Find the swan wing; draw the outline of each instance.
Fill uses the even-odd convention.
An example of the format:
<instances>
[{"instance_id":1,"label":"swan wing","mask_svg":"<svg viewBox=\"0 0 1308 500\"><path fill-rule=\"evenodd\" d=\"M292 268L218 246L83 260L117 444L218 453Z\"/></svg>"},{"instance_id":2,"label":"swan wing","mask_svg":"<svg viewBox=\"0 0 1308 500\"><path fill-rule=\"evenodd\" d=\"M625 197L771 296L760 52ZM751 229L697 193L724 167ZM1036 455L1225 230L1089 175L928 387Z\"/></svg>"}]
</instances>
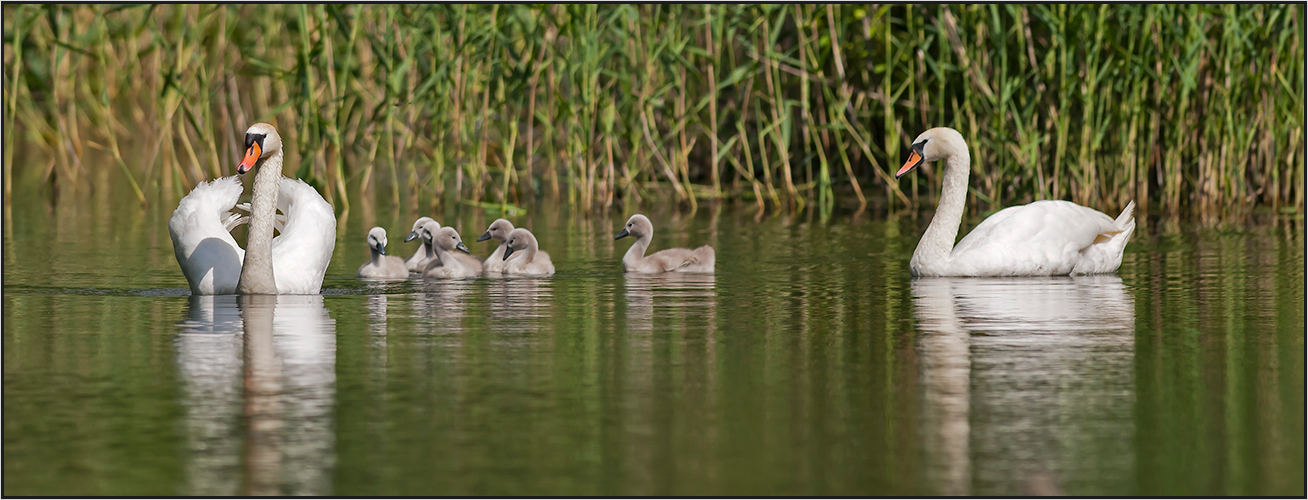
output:
<instances>
[{"instance_id":1,"label":"swan wing","mask_svg":"<svg viewBox=\"0 0 1308 500\"><path fill-rule=\"evenodd\" d=\"M978 276L1031 275L1058 275L1071 273L1081 261L1086 250L1109 239L1122 231L1111 217L1099 211L1070 202L1058 200L1047 200L1003 209L986 219L962 239L951 252L952 274Z\"/></svg>"},{"instance_id":2,"label":"swan wing","mask_svg":"<svg viewBox=\"0 0 1308 500\"><path fill-rule=\"evenodd\" d=\"M300 179L284 178L279 183L278 209L285 213L286 221L280 235L273 239L272 246L274 276L279 294L318 294L327 268L333 254L336 237L336 221L332 206L312 187Z\"/></svg>"},{"instance_id":3,"label":"swan wing","mask_svg":"<svg viewBox=\"0 0 1308 500\"><path fill-rule=\"evenodd\" d=\"M693 268L684 268L683 271L690 272L713 272L715 267L715 252L713 248L707 244L694 250L693 253L696 257L698 265Z\"/></svg>"},{"instance_id":4,"label":"swan wing","mask_svg":"<svg viewBox=\"0 0 1308 500\"><path fill-rule=\"evenodd\" d=\"M180 201L168 223L169 232L174 247L175 255L193 293L199 295L231 294L235 292L245 252L230 234L226 223L232 221L230 212L244 189L237 176L229 176L201 183Z\"/></svg>"},{"instance_id":5,"label":"swan wing","mask_svg":"<svg viewBox=\"0 0 1308 500\"><path fill-rule=\"evenodd\" d=\"M530 263L523 264L519 261L519 265L521 274L538 275L551 275L555 273L555 269L550 256L547 252L538 250Z\"/></svg>"},{"instance_id":6,"label":"swan wing","mask_svg":"<svg viewBox=\"0 0 1308 500\"><path fill-rule=\"evenodd\" d=\"M700 267L701 262L700 257L696 252L683 248L672 248L656 252L646 257L647 265L653 266L657 268L658 272L683 272Z\"/></svg>"}]
</instances>

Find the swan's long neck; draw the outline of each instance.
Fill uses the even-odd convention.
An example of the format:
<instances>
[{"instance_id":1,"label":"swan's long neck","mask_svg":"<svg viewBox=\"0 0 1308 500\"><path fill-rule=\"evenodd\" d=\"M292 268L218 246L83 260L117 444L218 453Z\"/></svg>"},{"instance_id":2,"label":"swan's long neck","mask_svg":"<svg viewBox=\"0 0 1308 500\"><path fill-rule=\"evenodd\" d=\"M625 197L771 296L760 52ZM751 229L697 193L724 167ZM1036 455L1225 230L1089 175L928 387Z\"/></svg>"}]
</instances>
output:
<instances>
[{"instance_id":1,"label":"swan's long neck","mask_svg":"<svg viewBox=\"0 0 1308 500\"><path fill-rule=\"evenodd\" d=\"M946 265L949 261L962 218L965 205L970 167L970 158L965 146L962 151L947 158L941 197L932 220L919 242L910 264L915 273L920 269L928 269Z\"/></svg>"},{"instance_id":2,"label":"swan's long neck","mask_svg":"<svg viewBox=\"0 0 1308 500\"><path fill-rule=\"evenodd\" d=\"M524 251L523 262L528 263L533 262L538 250L538 244L534 237L528 241L528 246Z\"/></svg>"},{"instance_id":3,"label":"swan's long neck","mask_svg":"<svg viewBox=\"0 0 1308 500\"><path fill-rule=\"evenodd\" d=\"M624 256L623 261L625 263L633 263L637 262L644 257L646 251L652 238L652 235L648 234L638 237L636 242L631 246Z\"/></svg>"},{"instance_id":4,"label":"swan's long neck","mask_svg":"<svg viewBox=\"0 0 1308 500\"><path fill-rule=\"evenodd\" d=\"M371 257L371 263L376 266L381 265L383 256L379 251L375 248L370 247Z\"/></svg>"},{"instance_id":5,"label":"swan's long neck","mask_svg":"<svg viewBox=\"0 0 1308 500\"><path fill-rule=\"evenodd\" d=\"M277 289L273 271L271 250L279 186L282 175L284 153L279 147L270 158L262 162L255 175L251 205L251 212L245 256L238 287L238 293L247 294L277 294Z\"/></svg>"},{"instance_id":6,"label":"swan's long neck","mask_svg":"<svg viewBox=\"0 0 1308 500\"><path fill-rule=\"evenodd\" d=\"M443 267L451 268L460 267L464 264L454 257L453 251L446 249L435 242L431 245L435 248L436 254L438 255Z\"/></svg>"}]
</instances>

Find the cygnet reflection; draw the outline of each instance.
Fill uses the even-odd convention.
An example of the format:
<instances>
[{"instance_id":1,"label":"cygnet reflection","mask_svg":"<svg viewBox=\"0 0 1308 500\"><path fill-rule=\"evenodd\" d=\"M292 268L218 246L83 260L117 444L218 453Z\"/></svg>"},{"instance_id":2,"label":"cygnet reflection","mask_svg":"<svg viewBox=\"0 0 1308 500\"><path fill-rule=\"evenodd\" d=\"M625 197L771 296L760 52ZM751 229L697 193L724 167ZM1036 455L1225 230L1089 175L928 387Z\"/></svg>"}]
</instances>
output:
<instances>
[{"instance_id":1,"label":"cygnet reflection","mask_svg":"<svg viewBox=\"0 0 1308 500\"><path fill-rule=\"evenodd\" d=\"M323 305L322 296L191 296L186 320L180 324L181 331L175 338L186 426L186 493L193 495L331 495L334 463L332 422L335 402L335 325Z\"/></svg>"},{"instance_id":2,"label":"cygnet reflection","mask_svg":"<svg viewBox=\"0 0 1308 500\"><path fill-rule=\"evenodd\" d=\"M488 282L487 288L490 310L490 320L493 325L492 330L501 333L536 333L545 325L549 324L548 318L552 315L552 283L549 278L526 277L511 277Z\"/></svg>"},{"instance_id":3,"label":"cygnet reflection","mask_svg":"<svg viewBox=\"0 0 1308 500\"><path fill-rule=\"evenodd\" d=\"M1131 435L1118 430L1132 427L1134 302L1118 276L1007 278L931 278L912 281L925 406L923 436L928 455L928 480L944 495L1114 494L1102 492L1068 490L1069 485L1085 485L1090 479L1108 474L1126 477L1132 469Z\"/></svg>"},{"instance_id":4,"label":"cygnet reflection","mask_svg":"<svg viewBox=\"0 0 1308 500\"><path fill-rule=\"evenodd\" d=\"M715 275L708 273L674 273L652 274L624 273L627 312L627 330L645 332L652 330L655 319L681 321L693 319L707 325L714 325L716 317L716 288Z\"/></svg>"},{"instance_id":5,"label":"cygnet reflection","mask_svg":"<svg viewBox=\"0 0 1308 500\"><path fill-rule=\"evenodd\" d=\"M473 293L477 280L426 280L419 285L420 292L414 295L412 305L416 319L415 332L421 334L447 335L461 333L466 312L466 301L474 297Z\"/></svg>"}]
</instances>

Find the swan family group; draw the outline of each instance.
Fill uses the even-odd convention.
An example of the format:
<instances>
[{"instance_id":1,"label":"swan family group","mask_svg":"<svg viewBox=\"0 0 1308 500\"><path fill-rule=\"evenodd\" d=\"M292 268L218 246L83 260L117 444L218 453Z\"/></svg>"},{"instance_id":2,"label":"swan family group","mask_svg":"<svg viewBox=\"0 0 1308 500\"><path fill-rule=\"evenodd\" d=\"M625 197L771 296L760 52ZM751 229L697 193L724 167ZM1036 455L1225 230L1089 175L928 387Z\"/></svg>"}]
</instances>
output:
<instances>
[{"instance_id":1,"label":"swan family group","mask_svg":"<svg viewBox=\"0 0 1308 500\"><path fill-rule=\"evenodd\" d=\"M337 239L333 208L308 183L282 175L284 157L281 138L273 126L259 122L248 129L245 138L246 151L235 175L201 183L181 200L168 224L176 258L194 294L318 294ZM1113 273L1120 267L1123 251L1135 227L1132 201L1115 219L1099 211L1067 201L1051 200L1006 208L990 216L955 244L965 205L971 159L963 136L949 127L928 129L913 141L908 160L895 176L901 177L924 162L945 161L942 194L934 216L909 262L913 276L1041 276ZM556 272L548 253L539 249L536 236L504 219L495 220L477 241L495 240L500 244L486 260L473 256L455 229L423 216L415 222L405 242L421 238L421 248L408 260L386 254L386 230L375 226L366 237L372 258L358 269L359 278L403 279L413 272L427 278L465 278L488 274L547 276ZM636 239L621 261L624 271L649 274L671 272L714 273L715 250L707 245L695 249L673 248L646 255L654 231L651 221L642 214L632 215L614 239L630 236ZM250 204L236 203L244 189L239 177L256 169ZM246 247L242 249L229 232L245 222L249 225Z\"/></svg>"}]
</instances>

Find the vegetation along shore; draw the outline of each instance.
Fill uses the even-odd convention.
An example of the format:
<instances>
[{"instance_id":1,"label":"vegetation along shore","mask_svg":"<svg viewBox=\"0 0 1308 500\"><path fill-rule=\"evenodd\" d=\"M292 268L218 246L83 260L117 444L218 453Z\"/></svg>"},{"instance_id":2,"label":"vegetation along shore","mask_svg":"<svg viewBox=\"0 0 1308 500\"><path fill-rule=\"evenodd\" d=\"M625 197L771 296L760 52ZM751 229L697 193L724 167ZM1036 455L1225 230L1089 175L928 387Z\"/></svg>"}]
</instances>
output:
<instances>
[{"instance_id":1,"label":"vegetation along shore","mask_svg":"<svg viewBox=\"0 0 1308 500\"><path fill-rule=\"evenodd\" d=\"M973 5L966 6L764 5L367 5L4 5L5 199L18 175L86 183L102 168L125 180L143 204L159 196L176 200L200 181L234 173L244 129L259 120L274 123L286 138L288 172L311 183L341 212L360 202L531 207L544 198L589 211L657 198L692 206L711 199L730 199L776 211L872 206L891 210L933 205L940 172L894 180L913 134L937 125L957 128L972 147L972 207L983 211L1039 199L1066 199L1114 213L1134 199L1141 209L1164 213L1243 211L1256 206L1301 211L1304 205L1304 11L1299 5Z\"/></svg>"}]
</instances>

